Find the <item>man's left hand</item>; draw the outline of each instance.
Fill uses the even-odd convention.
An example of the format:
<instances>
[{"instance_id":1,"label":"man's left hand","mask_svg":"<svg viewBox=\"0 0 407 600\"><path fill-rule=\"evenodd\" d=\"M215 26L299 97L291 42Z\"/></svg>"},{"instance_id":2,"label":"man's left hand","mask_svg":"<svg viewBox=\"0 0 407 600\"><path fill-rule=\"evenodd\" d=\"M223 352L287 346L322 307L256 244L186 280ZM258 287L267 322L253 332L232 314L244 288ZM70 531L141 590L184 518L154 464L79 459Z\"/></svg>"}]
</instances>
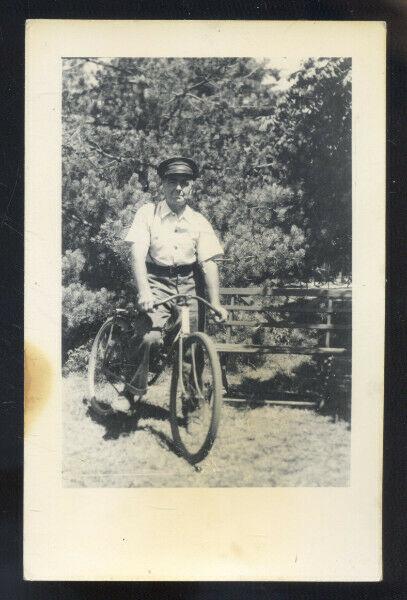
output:
<instances>
[{"instance_id":1,"label":"man's left hand","mask_svg":"<svg viewBox=\"0 0 407 600\"><path fill-rule=\"evenodd\" d=\"M219 304L217 304L213 307L218 311L219 315L215 313L214 319L215 317L215 321L220 323L223 322L227 321L229 315L227 310Z\"/></svg>"}]
</instances>

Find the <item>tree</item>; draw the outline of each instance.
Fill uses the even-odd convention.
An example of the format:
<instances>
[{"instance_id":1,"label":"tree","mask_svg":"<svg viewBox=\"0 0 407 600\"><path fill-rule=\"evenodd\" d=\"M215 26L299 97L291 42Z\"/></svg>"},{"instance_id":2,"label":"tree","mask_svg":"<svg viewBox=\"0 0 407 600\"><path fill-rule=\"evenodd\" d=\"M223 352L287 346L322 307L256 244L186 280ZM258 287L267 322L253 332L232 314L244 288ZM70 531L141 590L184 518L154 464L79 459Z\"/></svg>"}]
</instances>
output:
<instances>
[{"instance_id":1,"label":"tree","mask_svg":"<svg viewBox=\"0 0 407 600\"><path fill-rule=\"evenodd\" d=\"M85 342L101 313L91 306L101 302L100 291L104 289L103 304L112 303L130 276L127 250L122 241L123 231L131 222L136 209L146 202L157 200L160 194L155 168L159 161L170 154L193 155L201 167L202 175L197 181L195 207L208 217L223 240L229 262L223 264L224 285L253 283L307 281L328 266L327 277L335 278L339 271L350 274L351 191L350 62L345 59L309 60L292 79L292 86L285 92L270 83L279 74L266 63L247 58L164 59L65 59L63 83L63 234L65 306L71 313L80 302L90 306L86 316L79 308L73 321L66 315L65 350Z\"/></svg>"},{"instance_id":2,"label":"tree","mask_svg":"<svg viewBox=\"0 0 407 600\"><path fill-rule=\"evenodd\" d=\"M293 75L294 82L287 94L282 97L270 130L277 141L275 157L282 180L286 184L301 191L301 202L296 211L291 211L290 220L303 228L308 245L302 269L303 277L309 277L326 268L326 279L335 278L339 272L351 275L351 122L351 60L345 59L332 59L308 60L302 70Z\"/></svg>"}]
</instances>

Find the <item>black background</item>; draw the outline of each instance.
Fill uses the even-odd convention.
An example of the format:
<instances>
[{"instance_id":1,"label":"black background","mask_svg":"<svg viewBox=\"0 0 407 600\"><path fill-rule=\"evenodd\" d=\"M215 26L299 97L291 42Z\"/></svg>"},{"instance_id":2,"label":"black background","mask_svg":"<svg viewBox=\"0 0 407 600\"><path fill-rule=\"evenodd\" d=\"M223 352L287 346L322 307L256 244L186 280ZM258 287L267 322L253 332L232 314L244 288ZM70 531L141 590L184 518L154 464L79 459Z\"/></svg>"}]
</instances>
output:
<instances>
[{"instance_id":1,"label":"black background","mask_svg":"<svg viewBox=\"0 0 407 600\"><path fill-rule=\"evenodd\" d=\"M155 0L129 1L81 0L15 1L3 0L0 5L0 265L0 543L0 600L14 599L151 598L277 598L282 599L301 598L407 598L407 471L406 448L407 429L406 390L406 291L405 287L406 255L407 121L407 0L358 1L328 0L229 1ZM388 31L387 241L386 350L386 363L383 515L384 581L380 583L329 584L253 583L163 583L22 582L23 401L23 305L24 131L24 23L28 18L115 19L237 19L378 20L387 21Z\"/></svg>"}]
</instances>

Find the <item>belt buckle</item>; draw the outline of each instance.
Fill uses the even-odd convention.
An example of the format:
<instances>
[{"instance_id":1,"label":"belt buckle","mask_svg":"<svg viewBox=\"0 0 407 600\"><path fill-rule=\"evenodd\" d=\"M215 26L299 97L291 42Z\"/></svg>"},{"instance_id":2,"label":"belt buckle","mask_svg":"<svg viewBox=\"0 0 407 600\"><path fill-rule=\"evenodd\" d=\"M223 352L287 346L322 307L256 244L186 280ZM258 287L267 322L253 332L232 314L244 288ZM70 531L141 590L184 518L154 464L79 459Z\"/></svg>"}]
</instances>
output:
<instances>
[{"instance_id":1,"label":"belt buckle","mask_svg":"<svg viewBox=\"0 0 407 600\"><path fill-rule=\"evenodd\" d=\"M169 276L172 277L176 275L176 269L175 265L171 265L169 268Z\"/></svg>"}]
</instances>

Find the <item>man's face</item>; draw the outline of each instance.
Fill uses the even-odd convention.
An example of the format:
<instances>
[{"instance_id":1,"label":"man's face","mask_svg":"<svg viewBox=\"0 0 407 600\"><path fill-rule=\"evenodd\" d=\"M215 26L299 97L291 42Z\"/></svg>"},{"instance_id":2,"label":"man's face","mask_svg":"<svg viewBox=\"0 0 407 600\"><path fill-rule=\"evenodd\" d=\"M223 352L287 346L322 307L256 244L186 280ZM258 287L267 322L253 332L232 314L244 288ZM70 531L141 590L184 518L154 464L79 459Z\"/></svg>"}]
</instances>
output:
<instances>
[{"instance_id":1,"label":"man's face","mask_svg":"<svg viewBox=\"0 0 407 600\"><path fill-rule=\"evenodd\" d=\"M180 174L172 174L165 177L162 182L163 187L167 203L171 210L177 213L181 211L186 205L191 196L193 184L193 180L189 176Z\"/></svg>"}]
</instances>

